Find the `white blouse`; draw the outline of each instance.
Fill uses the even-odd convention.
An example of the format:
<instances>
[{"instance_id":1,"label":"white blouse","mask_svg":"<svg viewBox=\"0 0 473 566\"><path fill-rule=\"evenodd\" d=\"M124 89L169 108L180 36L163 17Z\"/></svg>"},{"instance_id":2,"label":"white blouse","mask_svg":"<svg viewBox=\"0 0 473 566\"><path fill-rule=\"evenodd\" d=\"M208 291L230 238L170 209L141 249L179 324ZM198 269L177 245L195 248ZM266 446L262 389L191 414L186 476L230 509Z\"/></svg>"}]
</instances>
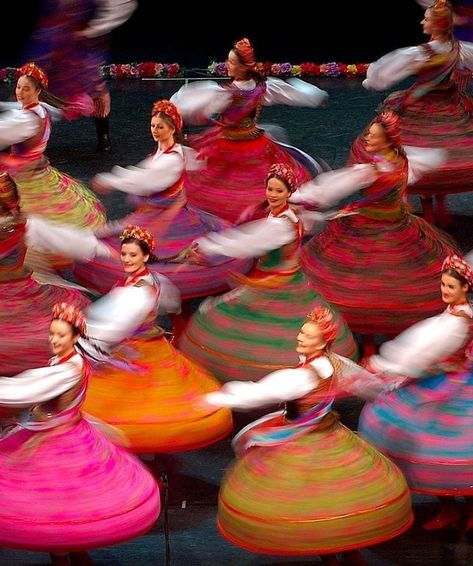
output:
<instances>
[{"instance_id":1,"label":"white blouse","mask_svg":"<svg viewBox=\"0 0 473 566\"><path fill-rule=\"evenodd\" d=\"M367 77L362 83L365 88L369 90L384 90L388 89L397 83L412 75L417 74L423 65L429 60L430 56L422 46L401 48L387 54L369 65L367 72ZM460 59L462 64L469 69L473 71L473 44L465 41L460 42ZM428 43L434 52L441 54L450 51L452 47L451 43L435 40Z\"/></svg>"},{"instance_id":2,"label":"white blouse","mask_svg":"<svg viewBox=\"0 0 473 566\"><path fill-rule=\"evenodd\" d=\"M223 88L216 81L198 81L185 85L169 99L179 108L185 122L196 124L202 123L213 114L221 114L232 103L232 94L231 89ZM275 78L269 78L266 82L266 91L263 102L265 106L280 104L295 106L317 107L327 102L328 98L328 93L311 84L296 78L291 78L286 81ZM251 79L244 81L233 81L235 86L243 90L253 90L256 86L256 82Z\"/></svg>"},{"instance_id":3,"label":"white blouse","mask_svg":"<svg viewBox=\"0 0 473 566\"><path fill-rule=\"evenodd\" d=\"M295 400L308 394L317 386L319 382L332 376L334 369L329 359L325 356L321 356L313 360L307 367L291 368L278 370L267 375L257 382L232 381L224 384L219 391L210 393L205 396L206 402L215 406L246 410L277 403ZM305 356L300 356L301 362L305 361Z\"/></svg>"}]
</instances>

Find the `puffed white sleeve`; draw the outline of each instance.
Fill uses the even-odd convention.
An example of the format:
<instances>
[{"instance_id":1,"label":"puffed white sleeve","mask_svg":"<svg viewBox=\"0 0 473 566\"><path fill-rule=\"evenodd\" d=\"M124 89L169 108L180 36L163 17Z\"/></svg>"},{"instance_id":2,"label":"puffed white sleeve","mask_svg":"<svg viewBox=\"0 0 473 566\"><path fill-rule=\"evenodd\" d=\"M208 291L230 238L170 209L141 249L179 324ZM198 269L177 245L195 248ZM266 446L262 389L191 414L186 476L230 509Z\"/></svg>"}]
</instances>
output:
<instances>
[{"instance_id":1,"label":"puffed white sleeve","mask_svg":"<svg viewBox=\"0 0 473 566\"><path fill-rule=\"evenodd\" d=\"M257 382L246 382L240 381L228 382L218 391L210 393L205 396L206 402L212 405L245 410L297 399L307 394L314 389L319 379L315 371L309 367L278 370L269 374Z\"/></svg>"},{"instance_id":2,"label":"puffed white sleeve","mask_svg":"<svg viewBox=\"0 0 473 566\"><path fill-rule=\"evenodd\" d=\"M266 82L266 91L263 104L267 105L282 104L292 106L296 106L317 107L327 102L329 97L327 92L311 84L296 78L291 78L286 81L275 78L268 78Z\"/></svg>"},{"instance_id":3,"label":"puffed white sleeve","mask_svg":"<svg viewBox=\"0 0 473 566\"><path fill-rule=\"evenodd\" d=\"M473 43L464 41L460 42L460 55L462 64L473 72Z\"/></svg>"},{"instance_id":4,"label":"puffed white sleeve","mask_svg":"<svg viewBox=\"0 0 473 566\"><path fill-rule=\"evenodd\" d=\"M379 354L371 357L370 362L374 369L378 371L413 377L418 377L426 370L455 352L466 343L468 335L468 321L463 317L445 313L429 318L412 326L392 340L385 343L380 347Z\"/></svg>"},{"instance_id":5,"label":"puffed white sleeve","mask_svg":"<svg viewBox=\"0 0 473 566\"><path fill-rule=\"evenodd\" d=\"M416 73L429 58L428 53L420 46L417 46L398 49L385 55L368 66L366 79L362 83L367 90L385 90L411 75Z\"/></svg>"},{"instance_id":6,"label":"puffed white sleeve","mask_svg":"<svg viewBox=\"0 0 473 566\"><path fill-rule=\"evenodd\" d=\"M27 370L13 377L0 377L0 405L12 407L25 407L35 403L45 402L55 398L75 386L81 380L81 365L71 361L58 365L38 368Z\"/></svg>"},{"instance_id":7,"label":"puffed white sleeve","mask_svg":"<svg viewBox=\"0 0 473 566\"><path fill-rule=\"evenodd\" d=\"M111 253L111 249L97 238L91 230L85 229L81 229L71 226L51 223L41 218L34 216L27 218L25 240L27 246L45 251L49 251L64 255L71 258L82 260L88 260L98 256L110 257Z\"/></svg>"},{"instance_id":8,"label":"puffed white sleeve","mask_svg":"<svg viewBox=\"0 0 473 566\"><path fill-rule=\"evenodd\" d=\"M12 109L0 115L0 150L14 144L20 143L32 137L39 132L41 124L39 119L33 112L29 112L16 109Z\"/></svg>"},{"instance_id":9,"label":"puffed white sleeve","mask_svg":"<svg viewBox=\"0 0 473 566\"><path fill-rule=\"evenodd\" d=\"M342 168L335 171L330 171L320 174L313 180L303 184L293 193L289 199L291 203L304 203L316 206L320 208L329 208L333 206L341 200L372 184L376 179L378 174L374 166L370 164L358 164L351 167Z\"/></svg>"},{"instance_id":10,"label":"puffed white sleeve","mask_svg":"<svg viewBox=\"0 0 473 566\"><path fill-rule=\"evenodd\" d=\"M425 148L410 146L403 146L408 159L408 184L409 186L415 183L426 174L439 168L443 162L448 158L448 151L441 148Z\"/></svg>"},{"instance_id":11,"label":"puffed white sleeve","mask_svg":"<svg viewBox=\"0 0 473 566\"><path fill-rule=\"evenodd\" d=\"M184 121L193 124L201 124L212 115L222 113L230 104L232 100L232 95L229 89L222 88L219 84L214 81L196 81L182 86L170 99L178 108L182 115Z\"/></svg>"},{"instance_id":12,"label":"puffed white sleeve","mask_svg":"<svg viewBox=\"0 0 473 566\"><path fill-rule=\"evenodd\" d=\"M135 166L124 167L116 166L108 173L101 173L96 176L97 181L122 192L143 196L162 191L168 188L178 180L184 169L184 161L181 155L175 151L168 154L162 154L157 158L150 157Z\"/></svg>"},{"instance_id":13,"label":"puffed white sleeve","mask_svg":"<svg viewBox=\"0 0 473 566\"><path fill-rule=\"evenodd\" d=\"M103 35L108 33L128 20L131 15L136 9L138 5L137 0L96 0L97 8L93 18L89 21L87 27L81 32L85 37L92 38Z\"/></svg>"},{"instance_id":14,"label":"puffed white sleeve","mask_svg":"<svg viewBox=\"0 0 473 566\"><path fill-rule=\"evenodd\" d=\"M91 304L86 311L87 329L87 336L89 340L105 349L119 343L137 329L155 307L157 300L157 295L150 285L118 287L111 290L108 294ZM83 344L82 338L79 343Z\"/></svg>"},{"instance_id":15,"label":"puffed white sleeve","mask_svg":"<svg viewBox=\"0 0 473 566\"><path fill-rule=\"evenodd\" d=\"M237 227L228 229L221 232L212 232L203 237L196 240L199 251L208 256L219 255L235 258L243 258L258 257L271 250L276 249L294 240L295 233L292 221L283 217L263 219L247 223Z\"/></svg>"}]
</instances>

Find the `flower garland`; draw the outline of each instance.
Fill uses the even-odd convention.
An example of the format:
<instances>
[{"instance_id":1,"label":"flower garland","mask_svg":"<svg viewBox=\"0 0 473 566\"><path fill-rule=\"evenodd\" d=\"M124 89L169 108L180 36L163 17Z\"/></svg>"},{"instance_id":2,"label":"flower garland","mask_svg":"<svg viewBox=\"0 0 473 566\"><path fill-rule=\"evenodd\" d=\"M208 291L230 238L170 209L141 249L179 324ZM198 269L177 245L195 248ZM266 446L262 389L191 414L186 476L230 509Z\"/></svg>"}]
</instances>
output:
<instances>
[{"instance_id":1,"label":"flower garland","mask_svg":"<svg viewBox=\"0 0 473 566\"><path fill-rule=\"evenodd\" d=\"M225 63L213 61L206 69L182 68L178 63L166 64L154 62L148 62L104 65L100 68L104 77L113 79L132 78L161 78L192 77L197 73L201 76L203 72L210 76L219 77L228 77ZM285 63L275 63L267 61L256 63L256 70L265 76L286 77L315 77L319 76L330 77L343 77L347 78L364 77L368 67L367 63L348 64L336 62L332 62L320 64L309 62L297 64ZM11 83L16 82L19 77L19 69L14 67L0 68L0 81Z\"/></svg>"},{"instance_id":2,"label":"flower garland","mask_svg":"<svg viewBox=\"0 0 473 566\"><path fill-rule=\"evenodd\" d=\"M295 65L288 63L275 63L269 61L265 62L258 62L255 69L264 76L287 77L314 77L318 76L333 77L344 77L349 78L366 76L366 71L369 65L368 63L349 64L333 62L319 64L311 62L302 63ZM207 69L208 73L213 76L227 76L227 71L225 63L213 61Z\"/></svg>"}]
</instances>

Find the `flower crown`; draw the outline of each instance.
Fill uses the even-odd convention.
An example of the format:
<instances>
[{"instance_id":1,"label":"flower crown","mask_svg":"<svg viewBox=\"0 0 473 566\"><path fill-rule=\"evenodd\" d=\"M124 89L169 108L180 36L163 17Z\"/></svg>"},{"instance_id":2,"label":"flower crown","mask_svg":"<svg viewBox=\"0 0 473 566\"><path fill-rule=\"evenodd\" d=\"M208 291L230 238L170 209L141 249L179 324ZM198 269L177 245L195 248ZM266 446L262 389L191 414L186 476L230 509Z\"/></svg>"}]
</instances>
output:
<instances>
[{"instance_id":1,"label":"flower crown","mask_svg":"<svg viewBox=\"0 0 473 566\"><path fill-rule=\"evenodd\" d=\"M21 76L27 76L32 78L37 81L40 85L42 89L47 89L48 85L48 78L46 74L43 69L39 67L33 62L30 62L25 64L21 67L19 71Z\"/></svg>"},{"instance_id":2,"label":"flower crown","mask_svg":"<svg viewBox=\"0 0 473 566\"><path fill-rule=\"evenodd\" d=\"M295 191L297 187L297 179L295 174L291 167L284 163L274 163L270 168L266 178L266 184L270 178L275 177L275 176L281 178L287 185L291 193Z\"/></svg>"},{"instance_id":3,"label":"flower crown","mask_svg":"<svg viewBox=\"0 0 473 566\"><path fill-rule=\"evenodd\" d=\"M254 68L256 66L256 62L253 48L250 42L247 38L243 38L234 44L234 48L238 54L240 59L244 65L250 68Z\"/></svg>"},{"instance_id":4,"label":"flower crown","mask_svg":"<svg viewBox=\"0 0 473 566\"><path fill-rule=\"evenodd\" d=\"M156 101L153 105L151 114L153 116L160 112L164 114L169 117L172 121L177 131L182 130L183 125L183 121L182 116L179 110L173 103L168 100L163 99L163 100Z\"/></svg>"},{"instance_id":5,"label":"flower crown","mask_svg":"<svg viewBox=\"0 0 473 566\"><path fill-rule=\"evenodd\" d=\"M71 324L75 328L76 328L81 336L85 336L86 332L86 319L84 313L80 309L73 305L62 302L54 305L52 311L52 319L55 320L57 319L65 321Z\"/></svg>"},{"instance_id":6,"label":"flower crown","mask_svg":"<svg viewBox=\"0 0 473 566\"><path fill-rule=\"evenodd\" d=\"M332 312L328 308L324 307L317 307L308 314L306 318L306 322L314 322L319 326L322 333L324 339L328 344L334 341L336 337L337 331L337 326L334 320Z\"/></svg>"},{"instance_id":7,"label":"flower crown","mask_svg":"<svg viewBox=\"0 0 473 566\"><path fill-rule=\"evenodd\" d=\"M137 226L130 225L125 227L125 228L120 236L120 240L122 241L128 238L133 238L140 241L146 243L150 251L153 251L154 247L154 239L152 235L149 231L144 228Z\"/></svg>"},{"instance_id":8,"label":"flower crown","mask_svg":"<svg viewBox=\"0 0 473 566\"><path fill-rule=\"evenodd\" d=\"M442 265L442 273L450 269L456 271L459 275L465 279L471 289L473 289L473 270L471 266L463 259L456 255L452 255L447 257L444 261Z\"/></svg>"}]
</instances>

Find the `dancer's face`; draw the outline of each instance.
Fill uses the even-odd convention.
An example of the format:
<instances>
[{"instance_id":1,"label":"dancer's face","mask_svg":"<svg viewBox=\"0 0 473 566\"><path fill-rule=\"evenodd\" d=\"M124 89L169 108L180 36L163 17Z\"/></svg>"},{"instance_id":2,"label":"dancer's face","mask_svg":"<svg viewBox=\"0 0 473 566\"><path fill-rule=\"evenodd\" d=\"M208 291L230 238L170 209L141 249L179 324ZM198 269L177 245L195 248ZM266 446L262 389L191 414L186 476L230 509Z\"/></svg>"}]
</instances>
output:
<instances>
[{"instance_id":1,"label":"dancer's face","mask_svg":"<svg viewBox=\"0 0 473 566\"><path fill-rule=\"evenodd\" d=\"M69 322L62 320L56 319L51 322L49 336L49 340L53 354L61 358L62 358L68 355L74 350L74 346L79 339L79 335L74 334L73 327Z\"/></svg>"},{"instance_id":2,"label":"dancer's face","mask_svg":"<svg viewBox=\"0 0 473 566\"><path fill-rule=\"evenodd\" d=\"M423 33L427 35L432 35L432 34L434 30L434 23L432 14L430 9L427 9L424 14L424 17L421 23L423 29Z\"/></svg>"},{"instance_id":3,"label":"dancer's face","mask_svg":"<svg viewBox=\"0 0 473 566\"><path fill-rule=\"evenodd\" d=\"M21 76L17 82L16 91L16 97L18 102L24 107L33 103L38 102L39 96L41 89L37 87L34 81L30 77L26 76Z\"/></svg>"},{"instance_id":4,"label":"dancer's face","mask_svg":"<svg viewBox=\"0 0 473 566\"><path fill-rule=\"evenodd\" d=\"M454 277L443 272L441 279L441 290L442 298L443 302L447 304L452 306L463 303L467 300L468 286L467 284L464 284Z\"/></svg>"},{"instance_id":5,"label":"dancer's face","mask_svg":"<svg viewBox=\"0 0 473 566\"><path fill-rule=\"evenodd\" d=\"M145 254L137 243L131 242L122 244L121 251L121 261L125 272L129 275L137 273L145 267L145 265L149 258L149 254Z\"/></svg>"},{"instance_id":6,"label":"dancer's face","mask_svg":"<svg viewBox=\"0 0 473 566\"><path fill-rule=\"evenodd\" d=\"M151 133L154 141L162 145L171 146L174 142L174 138L175 128L171 127L169 123L158 114L151 118Z\"/></svg>"},{"instance_id":7,"label":"dancer's face","mask_svg":"<svg viewBox=\"0 0 473 566\"><path fill-rule=\"evenodd\" d=\"M277 211L283 208L287 203L287 201L291 193L283 181L275 177L271 177L268 181L266 187L266 197L273 212Z\"/></svg>"},{"instance_id":8,"label":"dancer's face","mask_svg":"<svg viewBox=\"0 0 473 566\"><path fill-rule=\"evenodd\" d=\"M380 153L387 150L391 148L391 144L387 137L383 128L380 124L374 122L370 127L365 137L365 148L367 152L372 153Z\"/></svg>"},{"instance_id":9,"label":"dancer's face","mask_svg":"<svg viewBox=\"0 0 473 566\"><path fill-rule=\"evenodd\" d=\"M326 346L326 341L324 340L322 332L318 324L314 322L306 322L301 328L297 337L297 346L296 351L300 354L310 357L315 354Z\"/></svg>"},{"instance_id":10,"label":"dancer's face","mask_svg":"<svg viewBox=\"0 0 473 566\"><path fill-rule=\"evenodd\" d=\"M226 62L227 72L229 76L237 80L241 80L246 78L247 72L247 68L239 60L237 55L234 50L231 50L228 55Z\"/></svg>"}]
</instances>

